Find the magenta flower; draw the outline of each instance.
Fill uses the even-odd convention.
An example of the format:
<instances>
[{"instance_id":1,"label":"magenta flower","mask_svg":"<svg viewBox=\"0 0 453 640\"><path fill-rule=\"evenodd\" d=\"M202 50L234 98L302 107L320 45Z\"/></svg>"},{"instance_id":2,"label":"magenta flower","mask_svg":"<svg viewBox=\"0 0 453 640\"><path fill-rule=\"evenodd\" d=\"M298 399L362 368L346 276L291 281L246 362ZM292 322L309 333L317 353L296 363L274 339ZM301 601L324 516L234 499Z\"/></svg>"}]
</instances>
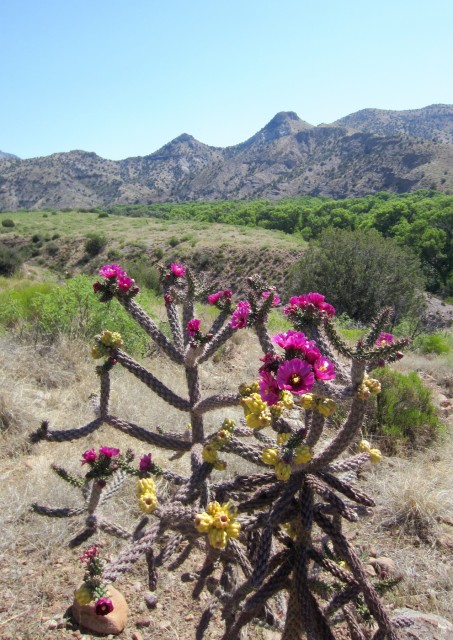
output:
<instances>
[{"instance_id":1,"label":"magenta flower","mask_svg":"<svg viewBox=\"0 0 453 640\"><path fill-rule=\"evenodd\" d=\"M261 371L260 374L260 379L259 383L260 393L261 399L266 402L271 406L277 403L279 399L280 390L276 380L272 374L268 371Z\"/></svg>"},{"instance_id":2,"label":"magenta flower","mask_svg":"<svg viewBox=\"0 0 453 640\"><path fill-rule=\"evenodd\" d=\"M198 319L191 319L187 324L186 331L189 337L195 337L200 331L200 320Z\"/></svg>"},{"instance_id":3,"label":"magenta flower","mask_svg":"<svg viewBox=\"0 0 453 640\"><path fill-rule=\"evenodd\" d=\"M308 342L306 337L304 333L290 330L286 331L288 332L278 334L273 337L272 341L284 349L287 350L291 349L294 350L304 351Z\"/></svg>"},{"instance_id":4,"label":"magenta flower","mask_svg":"<svg viewBox=\"0 0 453 640\"><path fill-rule=\"evenodd\" d=\"M99 450L99 454L104 456L108 458L111 458L120 454L120 450L116 448L104 447L100 447Z\"/></svg>"},{"instance_id":5,"label":"magenta flower","mask_svg":"<svg viewBox=\"0 0 453 640\"><path fill-rule=\"evenodd\" d=\"M104 616L112 612L114 608L111 599L106 597L102 597L97 600L95 604L95 611L96 615L100 615Z\"/></svg>"},{"instance_id":6,"label":"magenta flower","mask_svg":"<svg viewBox=\"0 0 453 640\"><path fill-rule=\"evenodd\" d=\"M230 321L230 326L234 329L238 329L246 327L247 319L251 309L249 301L239 301Z\"/></svg>"},{"instance_id":7,"label":"magenta flower","mask_svg":"<svg viewBox=\"0 0 453 640\"><path fill-rule=\"evenodd\" d=\"M314 374L311 366L306 362L297 358L285 361L281 364L277 373L277 383L280 389L286 389L296 394L301 394L309 392L312 388L314 383Z\"/></svg>"},{"instance_id":8,"label":"magenta flower","mask_svg":"<svg viewBox=\"0 0 453 640\"><path fill-rule=\"evenodd\" d=\"M395 338L393 334L387 333L381 333L376 341L375 346L379 347L383 347L394 342Z\"/></svg>"},{"instance_id":9,"label":"magenta flower","mask_svg":"<svg viewBox=\"0 0 453 640\"><path fill-rule=\"evenodd\" d=\"M185 276L186 270L183 266L176 263L172 263L171 266L171 270L174 276L177 277L181 277Z\"/></svg>"},{"instance_id":10,"label":"magenta flower","mask_svg":"<svg viewBox=\"0 0 453 640\"><path fill-rule=\"evenodd\" d=\"M87 562L92 558L97 556L98 554L98 549L96 545L92 545L92 546L85 550L80 559L81 562Z\"/></svg>"},{"instance_id":11,"label":"magenta flower","mask_svg":"<svg viewBox=\"0 0 453 640\"><path fill-rule=\"evenodd\" d=\"M336 311L334 307L328 303L323 303L322 306L321 311L322 311L329 317L331 317L335 315L336 313Z\"/></svg>"},{"instance_id":12,"label":"magenta flower","mask_svg":"<svg viewBox=\"0 0 453 640\"><path fill-rule=\"evenodd\" d=\"M90 464L94 463L98 456L97 455L94 449L95 448L91 448L93 449L87 450L81 455L83 459L81 464L83 465L87 463Z\"/></svg>"},{"instance_id":13,"label":"magenta flower","mask_svg":"<svg viewBox=\"0 0 453 640\"><path fill-rule=\"evenodd\" d=\"M139 470L143 472L150 471L153 465L153 457L151 453L142 456L139 461Z\"/></svg>"},{"instance_id":14,"label":"magenta flower","mask_svg":"<svg viewBox=\"0 0 453 640\"><path fill-rule=\"evenodd\" d=\"M215 293L208 296L208 300L209 304L213 305L217 303L223 296L224 291L219 291Z\"/></svg>"},{"instance_id":15,"label":"magenta flower","mask_svg":"<svg viewBox=\"0 0 453 640\"><path fill-rule=\"evenodd\" d=\"M281 301L279 297L276 293L274 293L273 302L273 306L277 306ZM265 299L269 298L270 292L266 291L262 293L262 297Z\"/></svg>"},{"instance_id":16,"label":"magenta flower","mask_svg":"<svg viewBox=\"0 0 453 640\"><path fill-rule=\"evenodd\" d=\"M335 369L333 363L326 358L322 356L315 361L313 366L316 378L320 380L330 380L336 377Z\"/></svg>"},{"instance_id":17,"label":"magenta flower","mask_svg":"<svg viewBox=\"0 0 453 640\"><path fill-rule=\"evenodd\" d=\"M324 314L330 317L335 314L335 310L333 306L325 302L325 298L323 295L316 292L310 292L310 293L292 297L290 299L289 305L286 306L284 310L285 315L293 315L299 310L304 311L308 309L314 310L317 309L320 314Z\"/></svg>"},{"instance_id":18,"label":"magenta flower","mask_svg":"<svg viewBox=\"0 0 453 640\"><path fill-rule=\"evenodd\" d=\"M117 284L119 289L123 292L127 292L135 283L135 281L131 278L125 274L122 274L117 276Z\"/></svg>"},{"instance_id":19,"label":"magenta flower","mask_svg":"<svg viewBox=\"0 0 453 640\"><path fill-rule=\"evenodd\" d=\"M313 364L317 359L321 357L321 353L317 347L315 341L307 341L306 345L304 349L304 354L305 360L311 364Z\"/></svg>"},{"instance_id":20,"label":"magenta flower","mask_svg":"<svg viewBox=\"0 0 453 640\"><path fill-rule=\"evenodd\" d=\"M125 273L119 265L113 264L108 265L104 265L99 271L100 275L108 279L113 278L120 276L125 275Z\"/></svg>"}]
</instances>

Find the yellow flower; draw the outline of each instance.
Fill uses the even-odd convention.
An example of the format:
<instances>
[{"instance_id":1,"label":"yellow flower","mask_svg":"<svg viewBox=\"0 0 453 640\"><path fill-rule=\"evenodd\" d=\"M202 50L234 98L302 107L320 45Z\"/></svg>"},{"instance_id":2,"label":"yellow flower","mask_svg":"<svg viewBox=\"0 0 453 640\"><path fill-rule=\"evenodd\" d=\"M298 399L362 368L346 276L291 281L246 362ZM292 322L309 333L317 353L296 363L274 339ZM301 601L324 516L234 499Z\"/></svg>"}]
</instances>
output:
<instances>
[{"instance_id":1,"label":"yellow flower","mask_svg":"<svg viewBox=\"0 0 453 640\"><path fill-rule=\"evenodd\" d=\"M138 498L144 493L155 493L156 488L153 478L141 478L143 479L138 479L136 487L136 491Z\"/></svg>"},{"instance_id":2,"label":"yellow flower","mask_svg":"<svg viewBox=\"0 0 453 640\"><path fill-rule=\"evenodd\" d=\"M225 419L222 424L223 429L226 430L231 433L233 432L236 426L236 423L234 419Z\"/></svg>"},{"instance_id":3,"label":"yellow flower","mask_svg":"<svg viewBox=\"0 0 453 640\"><path fill-rule=\"evenodd\" d=\"M347 562L343 560L340 560L338 563L339 566L348 571L350 571L350 568Z\"/></svg>"},{"instance_id":4,"label":"yellow flower","mask_svg":"<svg viewBox=\"0 0 453 640\"><path fill-rule=\"evenodd\" d=\"M364 401L368 399L369 398L371 394L370 390L365 383L361 383L363 384L360 384L357 390L357 394L358 398Z\"/></svg>"},{"instance_id":5,"label":"yellow flower","mask_svg":"<svg viewBox=\"0 0 453 640\"><path fill-rule=\"evenodd\" d=\"M217 529L227 529L227 528L230 524L230 519L229 514L227 510L220 510L216 515L213 520L213 526Z\"/></svg>"},{"instance_id":6,"label":"yellow flower","mask_svg":"<svg viewBox=\"0 0 453 640\"><path fill-rule=\"evenodd\" d=\"M369 441L365 440L361 440L358 444L358 451L362 453L367 452L369 452L371 448Z\"/></svg>"},{"instance_id":7,"label":"yellow flower","mask_svg":"<svg viewBox=\"0 0 453 640\"><path fill-rule=\"evenodd\" d=\"M92 347L91 352L91 357L94 359L98 359L102 358L105 353L104 349L98 345L96 345Z\"/></svg>"},{"instance_id":8,"label":"yellow flower","mask_svg":"<svg viewBox=\"0 0 453 640\"><path fill-rule=\"evenodd\" d=\"M314 395L310 393L308 393L300 396L300 404L305 410L309 410L314 408Z\"/></svg>"},{"instance_id":9,"label":"yellow flower","mask_svg":"<svg viewBox=\"0 0 453 640\"><path fill-rule=\"evenodd\" d=\"M287 481L289 478L291 474L291 466L285 463L280 461L275 466L275 473L278 480Z\"/></svg>"},{"instance_id":10,"label":"yellow flower","mask_svg":"<svg viewBox=\"0 0 453 640\"><path fill-rule=\"evenodd\" d=\"M218 454L216 448L211 444L207 444L203 447L202 454L202 458L204 462L207 462L212 464L216 461Z\"/></svg>"},{"instance_id":11,"label":"yellow flower","mask_svg":"<svg viewBox=\"0 0 453 640\"><path fill-rule=\"evenodd\" d=\"M379 381L375 379L371 378L367 378L364 382L364 383L370 391L372 395L376 395L380 393L381 391L381 385Z\"/></svg>"},{"instance_id":12,"label":"yellow flower","mask_svg":"<svg viewBox=\"0 0 453 640\"><path fill-rule=\"evenodd\" d=\"M286 443L289 439L291 435L290 433L278 433L277 436L277 442L279 445L286 444Z\"/></svg>"},{"instance_id":13,"label":"yellow flower","mask_svg":"<svg viewBox=\"0 0 453 640\"><path fill-rule=\"evenodd\" d=\"M270 425L272 420L269 410L268 409L258 414L253 413L249 413L245 418L246 423L249 428L256 429L254 428L260 429Z\"/></svg>"},{"instance_id":14,"label":"yellow flower","mask_svg":"<svg viewBox=\"0 0 453 640\"><path fill-rule=\"evenodd\" d=\"M216 435L216 439L215 437L216 442L219 446L223 446L225 444L230 440L232 436L231 432L225 429L221 429Z\"/></svg>"},{"instance_id":15,"label":"yellow flower","mask_svg":"<svg viewBox=\"0 0 453 640\"><path fill-rule=\"evenodd\" d=\"M213 465L215 470L220 471L226 470L227 464L225 461L219 459L217 459L212 463Z\"/></svg>"},{"instance_id":16,"label":"yellow flower","mask_svg":"<svg viewBox=\"0 0 453 640\"><path fill-rule=\"evenodd\" d=\"M194 522L196 528L199 532L204 533L208 532L213 523L213 517L205 512L200 513L196 515Z\"/></svg>"},{"instance_id":17,"label":"yellow flower","mask_svg":"<svg viewBox=\"0 0 453 640\"><path fill-rule=\"evenodd\" d=\"M269 408L271 415L274 419L276 419L280 418L282 414L285 407L284 406L283 402L280 401L273 405Z\"/></svg>"},{"instance_id":18,"label":"yellow flower","mask_svg":"<svg viewBox=\"0 0 453 640\"><path fill-rule=\"evenodd\" d=\"M228 539L228 535L226 531L221 529L217 529L213 528L208 531L208 536L209 544L216 549L220 549L225 548Z\"/></svg>"},{"instance_id":19,"label":"yellow flower","mask_svg":"<svg viewBox=\"0 0 453 640\"><path fill-rule=\"evenodd\" d=\"M116 332L112 332L108 330L104 330L100 336L100 340L102 344L108 347L117 348L121 348L124 344L120 333Z\"/></svg>"},{"instance_id":20,"label":"yellow flower","mask_svg":"<svg viewBox=\"0 0 453 640\"><path fill-rule=\"evenodd\" d=\"M261 458L263 462L269 465L276 465L279 459L279 453L277 449L273 448L265 448L262 453Z\"/></svg>"},{"instance_id":21,"label":"yellow flower","mask_svg":"<svg viewBox=\"0 0 453 640\"><path fill-rule=\"evenodd\" d=\"M324 416L328 417L335 411L336 405L334 401L330 399L326 398L317 398L315 402L316 409Z\"/></svg>"},{"instance_id":22,"label":"yellow flower","mask_svg":"<svg viewBox=\"0 0 453 640\"><path fill-rule=\"evenodd\" d=\"M312 459L312 455L308 447L304 445L297 446L294 451L295 456L293 461L297 464L306 464Z\"/></svg>"},{"instance_id":23,"label":"yellow flower","mask_svg":"<svg viewBox=\"0 0 453 640\"><path fill-rule=\"evenodd\" d=\"M380 450L375 448L371 448L373 449L369 449L370 459L371 463L375 464L381 462L382 460L382 455Z\"/></svg>"},{"instance_id":24,"label":"yellow flower","mask_svg":"<svg viewBox=\"0 0 453 640\"><path fill-rule=\"evenodd\" d=\"M84 605L89 604L93 599L93 598L89 589L85 584L83 584L76 590L75 595L75 600L79 603L77 604Z\"/></svg>"},{"instance_id":25,"label":"yellow flower","mask_svg":"<svg viewBox=\"0 0 453 640\"><path fill-rule=\"evenodd\" d=\"M139 502L139 506L142 511L146 513L152 513L158 505L158 501L155 493L145 492L140 495Z\"/></svg>"},{"instance_id":26,"label":"yellow flower","mask_svg":"<svg viewBox=\"0 0 453 640\"><path fill-rule=\"evenodd\" d=\"M229 537L233 538L237 538L239 534L240 530L240 525L241 524L236 521L232 521L229 525L226 530Z\"/></svg>"},{"instance_id":27,"label":"yellow flower","mask_svg":"<svg viewBox=\"0 0 453 640\"><path fill-rule=\"evenodd\" d=\"M213 501L209 503L208 502L207 510L206 508L208 514L214 516L220 511L222 510L222 507L218 501Z\"/></svg>"},{"instance_id":28,"label":"yellow flower","mask_svg":"<svg viewBox=\"0 0 453 640\"><path fill-rule=\"evenodd\" d=\"M282 390L280 393L280 400L283 404L285 408L290 409L294 406L294 400L292 395L290 391L288 390Z\"/></svg>"}]
</instances>

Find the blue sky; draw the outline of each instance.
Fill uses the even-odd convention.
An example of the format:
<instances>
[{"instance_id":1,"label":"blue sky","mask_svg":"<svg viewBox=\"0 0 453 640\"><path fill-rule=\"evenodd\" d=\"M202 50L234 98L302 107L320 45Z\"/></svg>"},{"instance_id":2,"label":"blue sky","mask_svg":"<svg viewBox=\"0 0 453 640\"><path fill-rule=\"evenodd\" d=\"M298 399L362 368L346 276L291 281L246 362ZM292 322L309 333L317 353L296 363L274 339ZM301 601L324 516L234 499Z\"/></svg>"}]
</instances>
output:
<instances>
[{"instance_id":1,"label":"blue sky","mask_svg":"<svg viewBox=\"0 0 453 640\"><path fill-rule=\"evenodd\" d=\"M108 159L150 154L185 131L210 146L229 146L244 141L267 123L279 111L293 111L312 124L330 122L362 108L409 109L436 103L453 103L453 1L444 0L189 0L0 0L0 149L27 158L76 149L91 150Z\"/></svg>"}]
</instances>

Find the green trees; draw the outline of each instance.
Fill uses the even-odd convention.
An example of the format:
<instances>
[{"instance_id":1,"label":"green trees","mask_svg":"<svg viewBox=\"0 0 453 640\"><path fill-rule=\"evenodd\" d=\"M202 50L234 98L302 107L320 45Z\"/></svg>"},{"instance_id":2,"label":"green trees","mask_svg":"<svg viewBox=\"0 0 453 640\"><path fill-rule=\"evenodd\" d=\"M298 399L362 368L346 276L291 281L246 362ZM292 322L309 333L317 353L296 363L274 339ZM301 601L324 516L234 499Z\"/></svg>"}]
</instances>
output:
<instances>
[{"instance_id":1,"label":"green trees","mask_svg":"<svg viewBox=\"0 0 453 640\"><path fill-rule=\"evenodd\" d=\"M392 305L395 310L395 321L406 315L420 313L424 283L418 259L411 253L398 245L394 239L384 238L375 230L362 230L356 231L329 229L321 234L319 241L310 246L303 259L293 270L291 277L291 291L295 294L310 291L321 291L340 313L345 312L352 318L364 322L371 320L382 306Z\"/></svg>"}]
</instances>

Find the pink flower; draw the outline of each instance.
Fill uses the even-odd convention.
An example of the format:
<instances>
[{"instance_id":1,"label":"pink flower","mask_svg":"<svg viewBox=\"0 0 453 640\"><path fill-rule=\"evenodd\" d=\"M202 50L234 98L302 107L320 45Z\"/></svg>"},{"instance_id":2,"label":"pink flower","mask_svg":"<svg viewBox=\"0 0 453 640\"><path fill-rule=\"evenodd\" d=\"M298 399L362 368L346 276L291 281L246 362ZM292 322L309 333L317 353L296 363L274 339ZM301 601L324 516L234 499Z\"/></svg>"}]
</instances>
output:
<instances>
[{"instance_id":1,"label":"pink flower","mask_svg":"<svg viewBox=\"0 0 453 640\"><path fill-rule=\"evenodd\" d=\"M306 337L304 333L290 330L286 331L288 332L278 334L273 337L272 341L281 347L286 350L292 349L295 350L304 351L308 342Z\"/></svg>"},{"instance_id":2,"label":"pink flower","mask_svg":"<svg viewBox=\"0 0 453 640\"><path fill-rule=\"evenodd\" d=\"M335 308L331 305L327 303L323 303L322 306L321 311L322 311L329 317L335 316L336 312Z\"/></svg>"},{"instance_id":3,"label":"pink flower","mask_svg":"<svg viewBox=\"0 0 453 640\"><path fill-rule=\"evenodd\" d=\"M93 449L87 450L82 454L83 461L82 459L82 465L86 464L86 463L90 464L94 463L98 456L97 455L94 449L95 448L91 448Z\"/></svg>"},{"instance_id":4,"label":"pink flower","mask_svg":"<svg viewBox=\"0 0 453 640\"><path fill-rule=\"evenodd\" d=\"M150 470L153 464L153 457L151 453L142 456L139 461L139 467L140 471L145 472Z\"/></svg>"},{"instance_id":5,"label":"pink flower","mask_svg":"<svg viewBox=\"0 0 453 640\"><path fill-rule=\"evenodd\" d=\"M248 315L249 315L251 307L249 301L239 301L230 321L230 326L234 329L238 329L246 327Z\"/></svg>"},{"instance_id":6,"label":"pink flower","mask_svg":"<svg viewBox=\"0 0 453 640\"><path fill-rule=\"evenodd\" d=\"M101 275L106 278L113 278L126 274L123 270L119 265L113 264L109 264L111 265L106 265L102 267L99 271L100 275Z\"/></svg>"},{"instance_id":7,"label":"pink flower","mask_svg":"<svg viewBox=\"0 0 453 640\"><path fill-rule=\"evenodd\" d=\"M285 361L281 364L277 373L277 382L280 389L286 389L296 394L301 394L309 392L312 388L314 383L314 376L312 368L308 363L297 358Z\"/></svg>"},{"instance_id":8,"label":"pink flower","mask_svg":"<svg viewBox=\"0 0 453 640\"><path fill-rule=\"evenodd\" d=\"M315 361L313 366L316 378L320 380L330 380L336 377L335 369L333 363L326 358L322 356Z\"/></svg>"},{"instance_id":9,"label":"pink flower","mask_svg":"<svg viewBox=\"0 0 453 640\"><path fill-rule=\"evenodd\" d=\"M98 554L98 549L96 545L92 545L92 546L85 550L80 559L81 562L88 562L92 557L96 557Z\"/></svg>"},{"instance_id":10,"label":"pink flower","mask_svg":"<svg viewBox=\"0 0 453 640\"><path fill-rule=\"evenodd\" d=\"M260 374L260 379L259 383L260 393L262 400L266 402L271 406L277 403L279 399L279 395L280 391L276 380L272 374L268 371L261 371Z\"/></svg>"},{"instance_id":11,"label":"pink flower","mask_svg":"<svg viewBox=\"0 0 453 640\"><path fill-rule=\"evenodd\" d=\"M187 324L186 331L189 337L194 337L199 333L200 329L200 320L198 319L191 319Z\"/></svg>"},{"instance_id":12,"label":"pink flower","mask_svg":"<svg viewBox=\"0 0 453 640\"><path fill-rule=\"evenodd\" d=\"M316 345L315 341L307 341L306 345L304 349L304 356L306 361L312 364L322 355Z\"/></svg>"},{"instance_id":13,"label":"pink flower","mask_svg":"<svg viewBox=\"0 0 453 640\"><path fill-rule=\"evenodd\" d=\"M111 458L120 454L120 450L116 448L104 447L100 447L99 450L99 454L104 456L108 458Z\"/></svg>"},{"instance_id":14,"label":"pink flower","mask_svg":"<svg viewBox=\"0 0 453 640\"><path fill-rule=\"evenodd\" d=\"M127 292L135 282L132 278L129 277L125 274L121 274L123 275L118 275L117 280L117 284L119 289L123 292Z\"/></svg>"},{"instance_id":15,"label":"pink flower","mask_svg":"<svg viewBox=\"0 0 453 640\"><path fill-rule=\"evenodd\" d=\"M335 314L335 310L333 306L325 302L325 298L323 295L316 292L310 292L310 293L292 297L290 299L289 305L286 306L284 310L285 315L293 315L299 310L304 311L308 309L314 310L317 309L320 314L324 314L330 317Z\"/></svg>"},{"instance_id":16,"label":"pink flower","mask_svg":"<svg viewBox=\"0 0 453 640\"><path fill-rule=\"evenodd\" d=\"M277 306L281 301L277 294L275 293L274 292L273 302L273 306ZM265 299L269 298L270 292L266 291L262 293L262 297Z\"/></svg>"},{"instance_id":17,"label":"pink flower","mask_svg":"<svg viewBox=\"0 0 453 640\"><path fill-rule=\"evenodd\" d=\"M104 616L112 612L114 608L111 599L106 597L102 597L97 600L95 604L95 611L96 615L100 615Z\"/></svg>"},{"instance_id":18,"label":"pink flower","mask_svg":"<svg viewBox=\"0 0 453 640\"><path fill-rule=\"evenodd\" d=\"M186 270L183 266L176 263L172 263L171 266L171 270L174 276L177 277L181 277L185 276Z\"/></svg>"},{"instance_id":19,"label":"pink flower","mask_svg":"<svg viewBox=\"0 0 453 640\"><path fill-rule=\"evenodd\" d=\"M381 333L376 341L375 346L379 347L383 347L394 342L395 338L393 334L387 333Z\"/></svg>"},{"instance_id":20,"label":"pink flower","mask_svg":"<svg viewBox=\"0 0 453 640\"><path fill-rule=\"evenodd\" d=\"M232 295L232 291L230 290L221 290L217 292L208 296L208 300L209 304L213 305L222 300L227 300L231 299Z\"/></svg>"}]
</instances>

